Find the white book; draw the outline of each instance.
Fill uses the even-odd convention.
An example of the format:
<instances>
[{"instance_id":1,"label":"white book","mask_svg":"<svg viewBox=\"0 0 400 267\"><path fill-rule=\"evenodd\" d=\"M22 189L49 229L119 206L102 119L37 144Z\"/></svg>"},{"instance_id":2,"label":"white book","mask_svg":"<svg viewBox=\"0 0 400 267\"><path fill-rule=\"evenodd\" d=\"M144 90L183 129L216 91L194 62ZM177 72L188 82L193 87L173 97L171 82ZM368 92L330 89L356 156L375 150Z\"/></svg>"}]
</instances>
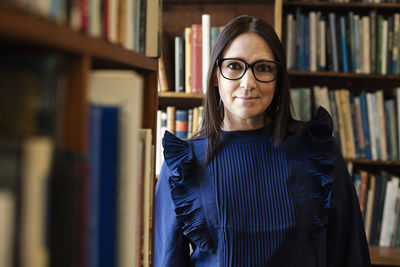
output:
<instances>
[{"instance_id":1,"label":"white book","mask_svg":"<svg viewBox=\"0 0 400 267\"><path fill-rule=\"evenodd\" d=\"M382 221L380 236L379 242L379 246L384 247L391 247L391 242L393 227L396 218L395 214L396 209L395 205L396 203L399 185L399 177L391 177L391 180L387 182L386 186L386 190L383 210Z\"/></svg>"},{"instance_id":2,"label":"white book","mask_svg":"<svg viewBox=\"0 0 400 267\"><path fill-rule=\"evenodd\" d=\"M315 11L311 11L310 13L309 11L309 24L310 44L310 71L314 72L317 71L317 16Z\"/></svg>"},{"instance_id":3,"label":"white book","mask_svg":"<svg viewBox=\"0 0 400 267\"><path fill-rule=\"evenodd\" d=\"M164 111L159 110L157 113L157 133L156 154L156 175L160 175L159 174L161 170L161 167L164 160L163 152L162 139L164 136L164 134L167 129L166 124L167 126L167 113Z\"/></svg>"},{"instance_id":4,"label":"white book","mask_svg":"<svg viewBox=\"0 0 400 267\"><path fill-rule=\"evenodd\" d=\"M94 104L118 106L120 108L119 151L118 201L117 208L118 212L117 243L118 250L117 257L118 266L122 267L135 266L139 260L138 247L140 236L140 224L138 220L140 212L140 168L139 129L142 123L143 81L142 76L133 71L121 70L114 71L106 70L99 70L91 72L89 87L89 101Z\"/></svg>"},{"instance_id":5,"label":"white book","mask_svg":"<svg viewBox=\"0 0 400 267\"><path fill-rule=\"evenodd\" d=\"M399 147L398 150L400 154L400 87L397 88L395 90L396 104L397 108L395 112L396 112L397 122L398 132L397 130L398 136L399 137L397 137L399 141L398 143Z\"/></svg>"},{"instance_id":6,"label":"white book","mask_svg":"<svg viewBox=\"0 0 400 267\"><path fill-rule=\"evenodd\" d=\"M379 125L375 125L379 127L379 134L380 150L381 160L386 160L388 159L387 146L387 139L385 122L385 118L384 101L383 91L382 89L375 91L377 103L377 109Z\"/></svg>"},{"instance_id":7,"label":"white book","mask_svg":"<svg viewBox=\"0 0 400 267\"><path fill-rule=\"evenodd\" d=\"M340 141L341 151L343 155L343 157L348 158L350 157L349 151L346 146L346 137L345 124L343 110L343 104L341 100L340 94L340 90L334 90L333 93L334 97L334 101L336 105L337 115L337 121L338 123L337 128L339 129Z\"/></svg>"},{"instance_id":8,"label":"white book","mask_svg":"<svg viewBox=\"0 0 400 267\"><path fill-rule=\"evenodd\" d=\"M0 242L0 266L5 267L12 267L13 249L14 244L13 235L15 230L14 223L16 204L16 200L14 194L10 191L3 189L0 192L0 237L1 235Z\"/></svg>"},{"instance_id":9,"label":"white book","mask_svg":"<svg viewBox=\"0 0 400 267\"><path fill-rule=\"evenodd\" d=\"M367 105L367 109L369 129L370 138L371 154L372 160L376 160L378 159L377 152L376 143L375 128L376 126L374 122L374 115L373 115L375 111L373 108L372 103L372 95L373 93L368 92L366 93Z\"/></svg>"},{"instance_id":10,"label":"white book","mask_svg":"<svg viewBox=\"0 0 400 267\"><path fill-rule=\"evenodd\" d=\"M326 24L325 20L320 20L319 23L319 32L318 30L319 35L319 39L318 41L320 49L318 54L319 66L321 69L325 69L326 67Z\"/></svg>"},{"instance_id":11,"label":"white book","mask_svg":"<svg viewBox=\"0 0 400 267\"><path fill-rule=\"evenodd\" d=\"M100 14L101 8L101 0L89 0L89 8L90 12L88 29L89 35L96 37L100 37L102 36L101 27L101 12Z\"/></svg>"},{"instance_id":12,"label":"white book","mask_svg":"<svg viewBox=\"0 0 400 267\"><path fill-rule=\"evenodd\" d=\"M204 94L206 94L207 81L208 67L209 69L210 59L210 34L211 29L210 22L210 15L206 14L203 14L202 17L202 89Z\"/></svg>"},{"instance_id":13,"label":"white book","mask_svg":"<svg viewBox=\"0 0 400 267\"><path fill-rule=\"evenodd\" d=\"M363 34L363 38L362 57L363 58L362 71L363 73L367 74L371 73L370 60L370 20L369 16L363 16L361 20L363 21L363 26L362 30Z\"/></svg>"},{"instance_id":14,"label":"white book","mask_svg":"<svg viewBox=\"0 0 400 267\"><path fill-rule=\"evenodd\" d=\"M382 22L382 42L381 57L382 61L381 72L383 74L387 74L387 63L388 41L388 22L385 18Z\"/></svg>"},{"instance_id":15,"label":"white book","mask_svg":"<svg viewBox=\"0 0 400 267\"><path fill-rule=\"evenodd\" d=\"M287 27L286 32L286 51L287 59L286 57L287 65L287 69L290 70L295 68L294 61L295 54L294 56L293 53L293 48L294 44L293 35L293 23L294 17L293 19L293 14L288 14L286 17L286 23Z\"/></svg>"},{"instance_id":16,"label":"white book","mask_svg":"<svg viewBox=\"0 0 400 267\"><path fill-rule=\"evenodd\" d=\"M48 137L34 137L26 139L23 144L22 173L22 187L21 214L21 224L19 245L20 251L20 262L22 267L28 267L33 266L42 267L49 266L49 258L47 246L45 239L46 231L46 214L47 188L51 167L53 152L53 141Z\"/></svg>"},{"instance_id":17,"label":"white book","mask_svg":"<svg viewBox=\"0 0 400 267\"><path fill-rule=\"evenodd\" d=\"M330 106L329 91L329 90L327 86L322 86L320 90L320 96L322 105L321 106L325 108L328 112L329 114L333 114L331 112Z\"/></svg>"}]
</instances>

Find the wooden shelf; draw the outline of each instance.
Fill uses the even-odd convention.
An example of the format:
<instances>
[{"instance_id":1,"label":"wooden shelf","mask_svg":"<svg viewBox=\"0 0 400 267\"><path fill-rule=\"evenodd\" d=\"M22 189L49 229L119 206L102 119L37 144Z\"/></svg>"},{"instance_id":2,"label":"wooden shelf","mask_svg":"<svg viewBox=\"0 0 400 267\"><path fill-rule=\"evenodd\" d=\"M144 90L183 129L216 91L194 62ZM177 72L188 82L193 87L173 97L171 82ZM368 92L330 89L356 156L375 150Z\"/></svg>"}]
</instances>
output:
<instances>
[{"instance_id":1,"label":"wooden shelf","mask_svg":"<svg viewBox=\"0 0 400 267\"><path fill-rule=\"evenodd\" d=\"M370 252L371 260L372 264L377 265L396 266L400 266L400 247L398 248L393 248L375 247L371 246L373 247L370 247Z\"/></svg>"},{"instance_id":2,"label":"wooden shelf","mask_svg":"<svg viewBox=\"0 0 400 267\"><path fill-rule=\"evenodd\" d=\"M73 54L86 55L92 57L93 63L99 65L99 67L116 68L132 68L141 71L157 71L157 60L149 58L142 54L128 50L117 44L113 44L105 40L101 40L73 30L69 27L65 25L60 25L47 19L23 10L0 6L0 33L2 46L5 43L14 44L28 48L35 47L46 48Z\"/></svg>"},{"instance_id":3,"label":"wooden shelf","mask_svg":"<svg viewBox=\"0 0 400 267\"><path fill-rule=\"evenodd\" d=\"M388 166L395 166L400 167L400 161L395 161L385 160L387 161L379 160L359 159L344 159L348 162L351 162L357 164L375 165Z\"/></svg>"},{"instance_id":4,"label":"wooden shelf","mask_svg":"<svg viewBox=\"0 0 400 267\"><path fill-rule=\"evenodd\" d=\"M320 72L298 71L288 71L288 75L291 76L315 77L328 77L341 78L362 79L370 79L391 80L396 80L400 79L400 75L391 75L369 74L348 73L338 72Z\"/></svg>"},{"instance_id":5,"label":"wooden shelf","mask_svg":"<svg viewBox=\"0 0 400 267\"><path fill-rule=\"evenodd\" d=\"M374 91L378 88L382 88L382 82L384 82L385 86L384 90L390 90L393 88L400 86L400 75L391 75L369 74L348 73L336 72L319 72L297 71L288 71L289 80L291 85L295 85L297 87L309 87L312 85L324 85L329 84L331 89L342 88L357 88L361 90L372 90Z\"/></svg>"},{"instance_id":6,"label":"wooden shelf","mask_svg":"<svg viewBox=\"0 0 400 267\"><path fill-rule=\"evenodd\" d=\"M181 4L191 5L196 4L214 4L212 5L219 4L223 5L246 4L246 5L253 4L258 4L273 3L273 1L271 0L164 0L163 3L164 5Z\"/></svg>"},{"instance_id":7,"label":"wooden shelf","mask_svg":"<svg viewBox=\"0 0 400 267\"><path fill-rule=\"evenodd\" d=\"M158 97L158 103L160 107L160 108L164 108L167 106L175 106L181 108L191 108L197 106L201 106L203 103L204 95L202 94L176 93L178 92L159 92Z\"/></svg>"},{"instance_id":8,"label":"wooden shelf","mask_svg":"<svg viewBox=\"0 0 400 267\"><path fill-rule=\"evenodd\" d=\"M352 8L375 9L386 9L391 10L396 9L400 9L400 4L392 3L381 3L377 4L373 3L359 3L357 2L345 3L318 1L309 2L293 1L284 1L283 4L286 7L302 7L320 9L318 10L325 9L335 9Z\"/></svg>"}]
</instances>

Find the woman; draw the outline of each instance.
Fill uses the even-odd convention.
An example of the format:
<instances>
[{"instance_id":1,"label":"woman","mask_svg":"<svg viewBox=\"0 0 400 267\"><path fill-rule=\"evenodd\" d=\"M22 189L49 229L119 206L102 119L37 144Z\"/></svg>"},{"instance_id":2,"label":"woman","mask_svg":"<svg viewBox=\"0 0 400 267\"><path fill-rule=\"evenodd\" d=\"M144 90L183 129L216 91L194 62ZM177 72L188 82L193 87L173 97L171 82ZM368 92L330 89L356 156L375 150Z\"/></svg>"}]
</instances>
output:
<instances>
[{"instance_id":1,"label":"woman","mask_svg":"<svg viewBox=\"0 0 400 267\"><path fill-rule=\"evenodd\" d=\"M211 59L205 108L205 117L199 133L192 140L184 141L167 132L163 139L165 161L160 174L156 189L155 248L154 254L155 266L321 266L370 266L368 249L357 199L349 174L332 136L332 121L328 113L321 107L311 122L303 123L295 121L291 114L291 105L284 53L278 37L271 26L261 20L246 16L241 16L228 23L217 39Z\"/></svg>"}]
</instances>

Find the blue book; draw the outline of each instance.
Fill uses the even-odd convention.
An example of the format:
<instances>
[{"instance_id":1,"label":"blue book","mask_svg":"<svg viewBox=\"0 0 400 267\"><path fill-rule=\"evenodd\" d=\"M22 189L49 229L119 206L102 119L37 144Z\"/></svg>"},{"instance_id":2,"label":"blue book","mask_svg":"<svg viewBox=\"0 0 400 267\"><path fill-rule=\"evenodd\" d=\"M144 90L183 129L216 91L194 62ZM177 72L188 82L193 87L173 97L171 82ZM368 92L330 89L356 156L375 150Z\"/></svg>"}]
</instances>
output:
<instances>
[{"instance_id":1,"label":"blue book","mask_svg":"<svg viewBox=\"0 0 400 267\"><path fill-rule=\"evenodd\" d=\"M88 200L88 266L91 267L114 266L115 262L116 240L116 199L118 144L118 123L119 111L118 107L95 105L91 105L89 111L89 177Z\"/></svg>"},{"instance_id":2,"label":"blue book","mask_svg":"<svg viewBox=\"0 0 400 267\"><path fill-rule=\"evenodd\" d=\"M301 14L300 17L300 51L299 58L300 66L300 70L303 71L305 70L305 31L306 27L305 18L304 14Z\"/></svg>"},{"instance_id":3,"label":"blue book","mask_svg":"<svg viewBox=\"0 0 400 267\"><path fill-rule=\"evenodd\" d=\"M337 41L336 32L336 17L335 13L331 13L333 12L329 13L329 24L331 31L330 30L332 44L331 47L332 51L333 67L333 71L338 72L339 72L338 53Z\"/></svg>"},{"instance_id":4,"label":"blue book","mask_svg":"<svg viewBox=\"0 0 400 267\"><path fill-rule=\"evenodd\" d=\"M347 47L346 28L345 16L340 16L340 31L341 41L342 59L342 71L345 72L349 72L348 67L347 54Z\"/></svg>"},{"instance_id":5,"label":"blue book","mask_svg":"<svg viewBox=\"0 0 400 267\"><path fill-rule=\"evenodd\" d=\"M310 71L310 37L309 20L309 16L306 15L305 18L305 25L304 44L304 70L309 71Z\"/></svg>"},{"instance_id":6,"label":"blue book","mask_svg":"<svg viewBox=\"0 0 400 267\"><path fill-rule=\"evenodd\" d=\"M367 93L364 92L360 93L360 104L362 119L362 123L363 131L365 146L365 157L368 159L372 159L371 151L371 147L369 129L368 112L367 105L366 94Z\"/></svg>"},{"instance_id":7,"label":"blue book","mask_svg":"<svg viewBox=\"0 0 400 267\"><path fill-rule=\"evenodd\" d=\"M176 110L175 117L175 133L177 137L181 138L186 139L188 134L188 110Z\"/></svg>"},{"instance_id":8,"label":"blue book","mask_svg":"<svg viewBox=\"0 0 400 267\"><path fill-rule=\"evenodd\" d=\"M355 37L354 12L349 12L349 24L351 25L347 25L350 27L350 46L351 64L351 72L355 73L356 71L356 56Z\"/></svg>"}]
</instances>

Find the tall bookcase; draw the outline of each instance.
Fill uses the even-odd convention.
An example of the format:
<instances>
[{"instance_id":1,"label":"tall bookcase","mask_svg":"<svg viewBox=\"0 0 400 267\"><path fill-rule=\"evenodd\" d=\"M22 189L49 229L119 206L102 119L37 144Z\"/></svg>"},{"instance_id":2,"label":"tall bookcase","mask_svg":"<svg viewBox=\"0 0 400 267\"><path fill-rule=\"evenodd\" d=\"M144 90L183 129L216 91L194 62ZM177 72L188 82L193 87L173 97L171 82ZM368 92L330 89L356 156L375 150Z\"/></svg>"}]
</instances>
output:
<instances>
[{"instance_id":1,"label":"tall bookcase","mask_svg":"<svg viewBox=\"0 0 400 267\"><path fill-rule=\"evenodd\" d=\"M288 70L291 88L296 88L307 87L311 88L315 85L326 86L330 89L346 88L351 92L358 93L362 90L371 91L379 89L383 89L384 94L389 93L395 88L400 86L400 76L397 74L364 74L347 72L321 71L310 71ZM319 11L325 14L332 12L338 14L345 14L351 11L358 14L367 15L372 10L385 15L389 15L400 11L400 5L390 3L380 4L353 2L348 3L305 1L296 1L276 0L275 5L275 26L281 39L285 41L286 15L300 10L306 14L311 11ZM372 172L383 170L394 174L398 176L400 173L400 161L381 160L353 159L349 158L345 160L352 165L354 169L363 169ZM400 266L400 248L392 248L378 247L370 246L372 264L375 266ZM338 28L341 25L336 24Z\"/></svg>"},{"instance_id":2,"label":"tall bookcase","mask_svg":"<svg viewBox=\"0 0 400 267\"><path fill-rule=\"evenodd\" d=\"M192 0L188 1L172 0L165 0L163 6L163 31L167 32L171 40L169 57L173 59L173 36L183 36L184 28L194 23L201 23L201 14L211 14L211 26L219 26L223 25L235 16L244 14L251 15L261 18L273 24L278 34L282 38L282 30L285 26L285 15L289 10L293 10L299 7L305 10L317 10L346 12L351 10L355 12L360 11L365 14L368 10L375 9L387 13L399 12L400 4L377 4L353 3L307 2L309 1L289 2L284 0L268 1L231 1L227 0L211 1ZM315 85L325 85L331 88L348 88L352 90L358 88L370 90L381 88L386 92L400 86L400 79L398 75L358 74L352 73L289 71L290 87L311 87ZM167 92L160 92L158 96L160 109L170 105L182 108L188 108L201 105L201 95L195 95L183 93ZM399 248L372 247L370 249L373 266L400 266L400 252ZM352 164L355 169L364 169L369 171L384 170L399 175L400 161L391 161L356 159L346 159L347 162ZM165 66L173 69L173 65Z\"/></svg>"},{"instance_id":3,"label":"tall bookcase","mask_svg":"<svg viewBox=\"0 0 400 267\"><path fill-rule=\"evenodd\" d=\"M57 118L62 130L60 140L57 145L84 158L88 155L89 107L88 95L90 74L91 70L133 70L143 77L144 84L143 93L142 128L152 129L152 144L155 145L156 127L156 118L158 101L157 94L157 73L158 69L157 58L151 58L131 50L127 50L123 46L73 30L69 26L58 24L31 12L1 4L0 9L0 46L3 52L10 51L14 53L23 52L28 52L32 54L51 52L61 56L65 62L65 67L62 74L66 81L63 96L64 107L61 112L62 116ZM81 236L85 234L86 229L81 229L76 234ZM84 266L80 262L74 262L75 266ZM58 219L68 221L68 217ZM76 250L84 249L76 246ZM4 90L1 83L0 90ZM15 109L22 108L16 105Z\"/></svg>"}]
</instances>

